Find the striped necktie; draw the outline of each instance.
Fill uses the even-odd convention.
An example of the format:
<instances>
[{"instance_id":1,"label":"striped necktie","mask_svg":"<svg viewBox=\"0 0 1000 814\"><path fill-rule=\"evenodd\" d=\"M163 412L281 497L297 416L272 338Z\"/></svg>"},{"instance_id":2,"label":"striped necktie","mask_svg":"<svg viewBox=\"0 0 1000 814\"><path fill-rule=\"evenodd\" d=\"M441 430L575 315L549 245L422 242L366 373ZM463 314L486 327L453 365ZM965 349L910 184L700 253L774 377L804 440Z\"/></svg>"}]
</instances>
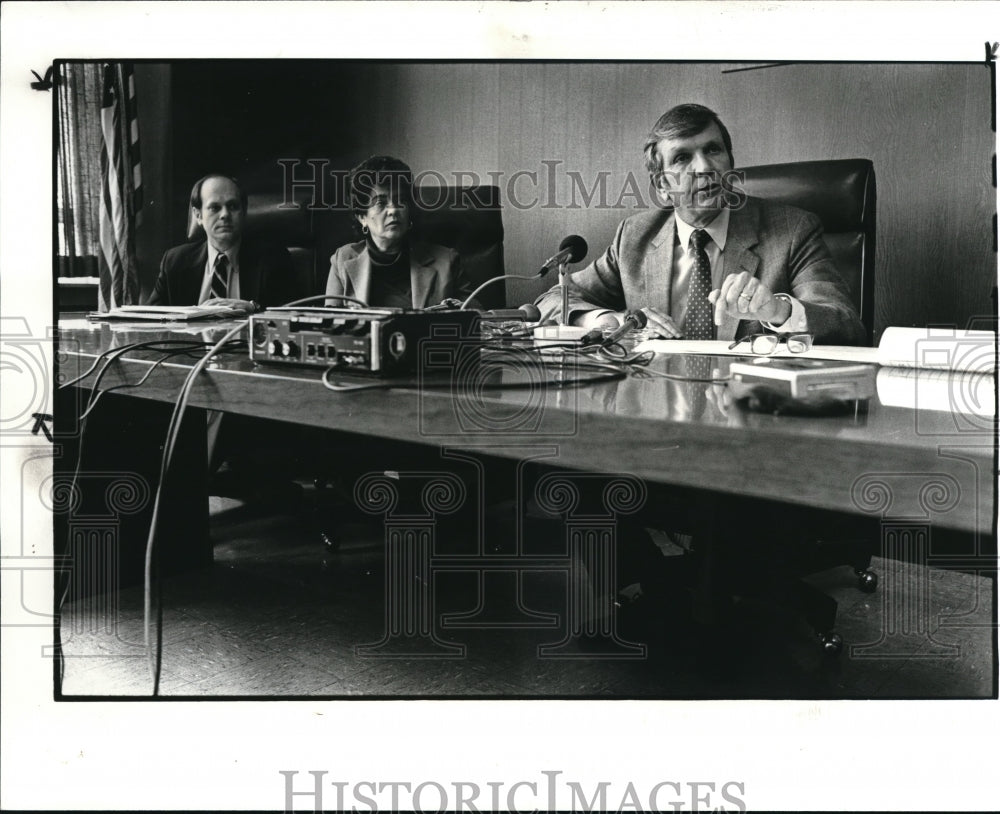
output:
<instances>
[{"instance_id":1,"label":"striped necktie","mask_svg":"<svg viewBox=\"0 0 1000 814\"><path fill-rule=\"evenodd\" d=\"M711 268L705 246L711 238L704 229L696 229L691 233L690 246L694 261L689 284L688 303L683 325L684 338L696 340L715 339L715 330L713 315L713 307L707 298L712 288Z\"/></svg>"},{"instance_id":2,"label":"striped necktie","mask_svg":"<svg viewBox=\"0 0 1000 814\"><path fill-rule=\"evenodd\" d=\"M229 272L229 259L225 253L219 253L216 258L211 285L211 291L210 298L216 298L223 299L227 297Z\"/></svg>"}]
</instances>

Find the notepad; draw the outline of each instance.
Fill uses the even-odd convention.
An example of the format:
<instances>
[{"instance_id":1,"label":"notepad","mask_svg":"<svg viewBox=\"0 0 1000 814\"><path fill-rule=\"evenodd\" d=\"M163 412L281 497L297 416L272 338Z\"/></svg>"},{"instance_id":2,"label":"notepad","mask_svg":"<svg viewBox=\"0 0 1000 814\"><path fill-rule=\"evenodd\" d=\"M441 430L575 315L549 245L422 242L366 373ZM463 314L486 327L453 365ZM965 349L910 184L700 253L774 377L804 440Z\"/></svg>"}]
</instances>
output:
<instances>
[{"instance_id":1,"label":"notepad","mask_svg":"<svg viewBox=\"0 0 1000 814\"><path fill-rule=\"evenodd\" d=\"M246 316L242 310L230 307L206 303L202 305L191 306L126 305L111 310L105 313L92 312L87 315L88 319L93 321L116 320L173 322L184 322L229 319Z\"/></svg>"}]
</instances>

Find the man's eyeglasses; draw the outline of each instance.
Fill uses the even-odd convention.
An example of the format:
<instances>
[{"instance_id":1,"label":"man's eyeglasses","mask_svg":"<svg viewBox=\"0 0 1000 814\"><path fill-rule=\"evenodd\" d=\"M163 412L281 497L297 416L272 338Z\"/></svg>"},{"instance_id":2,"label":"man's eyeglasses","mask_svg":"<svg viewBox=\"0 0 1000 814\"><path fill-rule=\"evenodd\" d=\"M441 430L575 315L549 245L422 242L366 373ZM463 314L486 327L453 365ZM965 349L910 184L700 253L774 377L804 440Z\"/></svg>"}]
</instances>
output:
<instances>
[{"instance_id":1,"label":"man's eyeglasses","mask_svg":"<svg viewBox=\"0 0 1000 814\"><path fill-rule=\"evenodd\" d=\"M774 353L780 344L784 344L790 353L802 353L810 350L812 346L812 335L803 333L789 334L767 334L759 333L742 337L729 345L727 349L732 350L744 342L749 341L751 351L757 355L768 355Z\"/></svg>"}]
</instances>

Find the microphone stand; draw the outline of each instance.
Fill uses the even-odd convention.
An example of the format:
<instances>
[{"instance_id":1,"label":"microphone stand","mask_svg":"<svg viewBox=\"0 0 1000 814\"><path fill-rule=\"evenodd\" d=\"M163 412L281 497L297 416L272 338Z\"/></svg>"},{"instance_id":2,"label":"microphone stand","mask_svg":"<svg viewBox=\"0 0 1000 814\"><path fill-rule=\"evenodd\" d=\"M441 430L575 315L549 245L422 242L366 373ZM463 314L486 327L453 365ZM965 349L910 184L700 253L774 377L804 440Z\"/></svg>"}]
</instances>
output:
<instances>
[{"instance_id":1,"label":"microphone stand","mask_svg":"<svg viewBox=\"0 0 1000 814\"><path fill-rule=\"evenodd\" d=\"M558 276L561 294L561 303L560 326L568 326L569 298L569 293L567 281L568 273L568 261L561 261L558 267Z\"/></svg>"},{"instance_id":2,"label":"microphone stand","mask_svg":"<svg viewBox=\"0 0 1000 814\"><path fill-rule=\"evenodd\" d=\"M534 329L533 336L536 344L544 345L549 344L577 343L589 332L587 328L570 325L568 321L569 315L569 264L568 260L562 260L558 266L559 282L561 301L559 325L540 326Z\"/></svg>"}]
</instances>

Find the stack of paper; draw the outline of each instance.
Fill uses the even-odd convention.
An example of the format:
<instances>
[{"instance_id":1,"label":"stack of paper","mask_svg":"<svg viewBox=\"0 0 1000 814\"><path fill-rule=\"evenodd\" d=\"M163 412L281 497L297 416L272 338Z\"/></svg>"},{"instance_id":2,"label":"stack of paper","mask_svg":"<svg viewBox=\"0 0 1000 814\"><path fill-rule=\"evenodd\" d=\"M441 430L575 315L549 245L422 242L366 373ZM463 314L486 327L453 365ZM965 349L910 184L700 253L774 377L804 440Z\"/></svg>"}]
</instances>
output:
<instances>
[{"instance_id":1,"label":"stack of paper","mask_svg":"<svg viewBox=\"0 0 1000 814\"><path fill-rule=\"evenodd\" d=\"M89 320L120 320L143 321L179 322L230 319L245 316L244 311L227 306L213 305L209 302L202 305L186 306L129 305L117 308L105 313L94 312L87 315Z\"/></svg>"}]
</instances>

